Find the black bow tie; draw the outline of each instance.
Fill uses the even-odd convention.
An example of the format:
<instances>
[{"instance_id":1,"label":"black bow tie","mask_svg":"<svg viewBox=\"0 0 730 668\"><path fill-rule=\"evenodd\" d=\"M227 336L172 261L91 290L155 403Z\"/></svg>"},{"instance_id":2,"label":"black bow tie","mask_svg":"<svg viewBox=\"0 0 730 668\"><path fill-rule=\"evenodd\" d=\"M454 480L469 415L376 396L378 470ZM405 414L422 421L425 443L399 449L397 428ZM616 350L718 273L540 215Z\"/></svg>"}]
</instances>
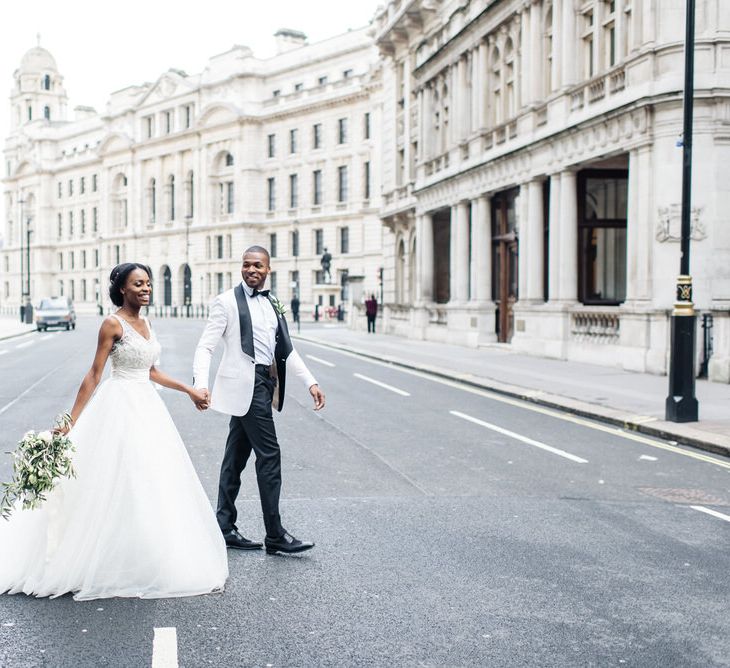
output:
<instances>
[{"instance_id":1,"label":"black bow tie","mask_svg":"<svg viewBox=\"0 0 730 668\"><path fill-rule=\"evenodd\" d=\"M254 289L252 295L252 297L256 297L256 296L260 295L264 297L268 297L270 293L270 290L260 290Z\"/></svg>"}]
</instances>

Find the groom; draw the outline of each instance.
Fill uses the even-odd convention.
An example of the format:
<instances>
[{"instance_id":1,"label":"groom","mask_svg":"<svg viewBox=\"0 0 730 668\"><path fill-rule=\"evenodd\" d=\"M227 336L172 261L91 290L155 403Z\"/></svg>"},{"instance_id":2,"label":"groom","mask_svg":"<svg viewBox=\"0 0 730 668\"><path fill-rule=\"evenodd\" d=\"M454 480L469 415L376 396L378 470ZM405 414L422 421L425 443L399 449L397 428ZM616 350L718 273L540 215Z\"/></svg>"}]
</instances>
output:
<instances>
[{"instance_id":1,"label":"groom","mask_svg":"<svg viewBox=\"0 0 730 668\"><path fill-rule=\"evenodd\" d=\"M292 345L280 302L263 289L270 271L270 255L264 247L252 246L243 254L242 283L216 297L211 307L208 322L196 349L194 360L194 387L208 391L211 358L219 340L223 340L224 350L210 399L210 408L231 416L228 436L220 472L217 519L228 547L246 550L260 549L263 544L246 539L239 533L235 523L237 516L235 503L241 484L241 474L253 449L256 457L256 473L266 532L265 544L268 553L296 553L311 549L315 543L297 540L282 527L279 512L281 477L280 451L272 414L272 403L280 412L283 406L287 369L306 384L313 398L315 411L325 406L325 395Z\"/></svg>"}]
</instances>

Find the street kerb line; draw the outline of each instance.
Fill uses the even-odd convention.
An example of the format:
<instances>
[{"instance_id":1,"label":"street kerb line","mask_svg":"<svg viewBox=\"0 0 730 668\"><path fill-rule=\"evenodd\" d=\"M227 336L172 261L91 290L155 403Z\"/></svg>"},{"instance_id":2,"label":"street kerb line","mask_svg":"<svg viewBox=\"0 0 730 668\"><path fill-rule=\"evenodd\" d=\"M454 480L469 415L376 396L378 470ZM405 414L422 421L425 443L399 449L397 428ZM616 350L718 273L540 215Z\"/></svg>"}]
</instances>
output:
<instances>
[{"instance_id":1,"label":"street kerb line","mask_svg":"<svg viewBox=\"0 0 730 668\"><path fill-rule=\"evenodd\" d=\"M15 346L16 349L22 349L32 345L35 343L35 340L31 340L20 344Z\"/></svg>"},{"instance_id":2,"label":"street kerb line","mask_svg":"<svg viewBox=\"0 0 730 668\"><path fill-rule=\"evenodd\" d=\"M1 408L0 409L0 415L1 415L14 405L30 392L65 365L66 361L62 363L47 373L35 382L13 400Z\"/></svg>"},{"instance_id":3,"label":"street kerb line","mask_svg":"<svg viewBox=\"0 0 730 668\"><path fill-rule=\"evenodd\" d=\"M588 463L588 460L582 458L557 448L548 445L530 438L473 417L458 411L450 410L450 414L514 439L544 450L551 453L581 464Z\"/></svg>"},{"instance_id":4,"label":"street kerb line","mask_svg":"<svg viewBox=\"0 0 730 668\"><path fill-rule=\"evenodd\" d=\"M691 508L698 511L723 520L729 522L730 522L730 516L708 508L702 506L698 506L692 505Z\"/></svg>"},{"instance_id":5,"label":"street kerb line","mask_svg":"<svg viewBox=\"0 0 730 668\"><path fill-rule=\"evenodd\" d=\"M638 434L626 431L621 428L603 424L572 415L568 413L534 404L525 400L513 398L484 389L477 388L455 381L448 380L426 372L408 368L394 363L377 360L370 357L309 340L303 339L304 343L370 363L414 376L490 399L496 401L572 423L656 448L715 465L730 470L730 463L696 452L690 451Z\"/></svg>"},{"instance_id":6,"label":"street kerb line","mask_svg":"<svg viewBox=\"0 0 730 668\"><path fill-rule=\"evenodd\" d=\"M176 627L160 627L154 629L152 660L152 668L177 668L178 664Z\"/></svg>"},{"instance_id":7,"label":"street kerb line","mask_svg":"<svg viewBox=\"0 0 730 668\"><path fill-rule=\"evenodd\" d=\"M365 381L393 392L398 394L402 396L411 396L410 393L380 381L371 378L358 373L354 373L353 375L358 378Z\"/></svg>"},{"instance_id":8,"label":"street kerb line","mask_svg":"<svg viewBox=\"0 0 730 668\"><path fill-rule=\"evenodd\" d=\"M309 359L329 367L333 367L337 366L335 364L315 356L308 354L305 356Z\"/></svg>"}]
</instances>

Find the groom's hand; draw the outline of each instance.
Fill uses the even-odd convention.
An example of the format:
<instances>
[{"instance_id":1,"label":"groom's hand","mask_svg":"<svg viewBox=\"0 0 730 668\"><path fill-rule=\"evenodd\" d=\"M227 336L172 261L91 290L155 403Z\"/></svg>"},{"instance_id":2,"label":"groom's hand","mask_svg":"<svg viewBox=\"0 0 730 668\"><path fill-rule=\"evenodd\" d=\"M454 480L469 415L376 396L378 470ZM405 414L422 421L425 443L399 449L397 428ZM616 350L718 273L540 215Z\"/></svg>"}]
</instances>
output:
<instances>
[{"instance_id":1,"label":"groom's hand","mask_svg":"<svg viewBox=\"0 0 730 668\"><path fill-rule=\"evenodd\" d=\"M209 393L207 388L203 388L199 390L194 390L191 397L195 405L198 410L203 411L209 407L210 399Z\"/></svg>"},{"instance_id":2,"label":"groom's hand","mask_svg":"<svg viewBox=\"0 0 730 668\"><path fill-rule=\"evenodd\" d=\"M310 393L313 398L314 402L314 410L317 411L322 409L325 405L325 396L321 389L316 383L309 388Z\"/></svg>"}]
</instances>

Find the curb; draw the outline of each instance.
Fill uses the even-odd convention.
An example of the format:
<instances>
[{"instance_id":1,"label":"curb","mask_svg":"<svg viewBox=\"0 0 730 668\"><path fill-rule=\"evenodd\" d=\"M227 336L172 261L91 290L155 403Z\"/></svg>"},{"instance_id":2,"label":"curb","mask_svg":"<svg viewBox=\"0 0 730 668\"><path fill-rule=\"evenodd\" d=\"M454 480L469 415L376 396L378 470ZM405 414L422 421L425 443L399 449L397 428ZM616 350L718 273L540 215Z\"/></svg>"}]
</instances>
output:
<instances>
[{"instance_id":1,"label":"curb","mask_svg":"<svg viewBox=\"0 0 730 668\"><path fill-rule=\"evenodd\" d=\"M389 356L382 356L347 345L335 343L314 337L292 334L293 338L349 353L365 358L384 362L395 366L420 372L498 394L558 410L581 417L589 418L627 430L658 438L730 458L730 438L708 434L690 426L677 429L673 423L668 423L651 416L628 414L621 410L609 408L542 391L512 385L466 373L458 374L427 365L410 362Z\"/></svg>"},{"instance_id":2,"label":"curb","mask_svg":"<svg viewBox=\"0 0 730 668\"><path fill-rule=\"evenodd\" d=\"M35 327L26 330L5 335L0 334L0 341L7 340L19 337L35 331Z\"/></svg>"}]
</instances>

